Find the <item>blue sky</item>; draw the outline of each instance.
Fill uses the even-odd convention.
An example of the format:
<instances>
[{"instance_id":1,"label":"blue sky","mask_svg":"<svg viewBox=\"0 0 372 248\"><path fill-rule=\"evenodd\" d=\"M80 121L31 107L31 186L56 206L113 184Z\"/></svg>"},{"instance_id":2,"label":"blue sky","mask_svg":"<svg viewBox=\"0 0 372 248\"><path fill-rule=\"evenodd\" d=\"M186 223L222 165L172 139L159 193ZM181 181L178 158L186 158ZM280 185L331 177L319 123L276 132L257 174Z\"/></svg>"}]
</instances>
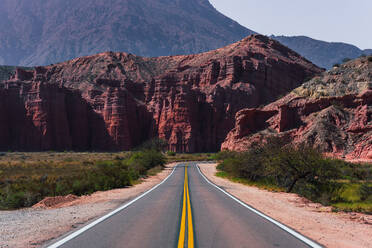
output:
<instances>
[{"instance_id":1,"label":"blue sky","mask_svg":"<svg viewBox=\"0 0 372 248\"><path fill-rule=\"evenodd\" d=\"M328 41L346 42L357 46L362 49L372 49L372 0L210 0L217 10L229 17L237 21L242 25L259 33L269 35L305 35L317 39Z\"/></svg>"}]
</instances>

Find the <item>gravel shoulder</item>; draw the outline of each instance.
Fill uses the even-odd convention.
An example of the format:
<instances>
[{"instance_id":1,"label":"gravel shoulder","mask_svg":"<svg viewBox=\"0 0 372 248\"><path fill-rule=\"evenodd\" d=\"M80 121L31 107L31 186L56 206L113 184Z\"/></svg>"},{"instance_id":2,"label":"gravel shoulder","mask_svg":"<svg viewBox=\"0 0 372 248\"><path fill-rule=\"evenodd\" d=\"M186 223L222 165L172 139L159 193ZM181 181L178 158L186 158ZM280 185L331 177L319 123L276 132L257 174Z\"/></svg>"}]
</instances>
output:
<instances>
[{"instance_id":1,"label":"gravel shoulder","mask_svg":"<svg viewBox=\"0 0 372 248\"><path fill-rule=\"evenodd\" d=\"M159 183L169 175L176 163L172 163L167 165L163 171L154 176L149 177L143 180L143 182L132 187L101 192L97 192L91 195L79 197L69 197L47 200L48 204L37 204L31 208L12 211L0 211L0 248L8 247L17 248L40 247L47 242L83 225L107 213L151 188Z\"/></svg>"},{"instance_id":2,"label":"gravel shoulder","mask_svg":"<svg viewBox=\"0 0 372 248\"><path fill-rule=\"evenodd\" d=\"M355 248L372 247L372 216L358 213L333 213L330 207L325 207L320 204L311 202L306 199L295 194L271 192L237 183L215 176L217 164L212 164L199 164L201 170L206 177L214 183L246 203L273 218L309 237L323 245L330 248L340 248L344 247L351 248Z\"/></svg>"}]
</instances>

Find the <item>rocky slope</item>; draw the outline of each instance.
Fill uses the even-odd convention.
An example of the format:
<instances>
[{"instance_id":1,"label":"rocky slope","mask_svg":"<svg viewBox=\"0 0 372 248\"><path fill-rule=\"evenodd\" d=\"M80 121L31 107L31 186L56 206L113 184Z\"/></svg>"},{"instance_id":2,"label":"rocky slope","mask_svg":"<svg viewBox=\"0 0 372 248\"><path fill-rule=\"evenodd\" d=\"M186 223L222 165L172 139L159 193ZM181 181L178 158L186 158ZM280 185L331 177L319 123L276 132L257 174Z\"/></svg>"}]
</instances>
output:
<instances>
[{"instance_id":1,"label":"rocky slope","mask_svg":"<svg viewBox=\"0 0 372 248\"><path fill-rule=\"evenodd\" d=\"M228 135L225 141L222 145L222 149L239 150L245 150L254 142L261 142L270 136L288 137L295 143L306 143L320 149L326 153L331 153L341 158L372 160L372 57L355 60L342 65L310 80L281 99L262 108L250 108L239 111L236 116L236 126Z\"/></svg>"},{"instance_id":2,"label":"rocky slope","mask_svg":"<svg viewBox=\"0 0 372 248\"><path fill-rule=\"evenodd\" d=\"M271 36L271 38L275 39L293 50L297 52L320 67L329 69L333 67L333 65L337 63L341 63L345 58L354 59L359 57L364 54L367 55L372 55L372 50L370 49L362 50L357 47L353 45L348 44L339 42L327 42L313 39L309 37L303 36Z\"/></svg>"},{"instance_id":3,"label":"rocky slope","mask_svg":"<svg viewBox=\"0 0 372 248\"><path fill-rule=\"evenodd\" d=\"M79 0L55 0L51 1L37 0L0 0L0 64L15 65L45 65L79 57L107 51L124 51L144 56L154 56L197 53L214 49L230 44L254 33L216 11L208 0Z\"/></svg>"},{"instance_id":4,"label":"rocky slope","mask_svg":"<svg viewBox=\"0 0 372 248\"><path fill-rule=\"evenodd\" d=\"M229 130L234 126L236 112L243 108L254 107L267 103L281 95L299 86L305 79L322 72L319 68L279 43L262 35L253 35L239 42L217 50L195 55L146 58L124 53L114 53L110 52L76 59L60 64L36 68L30 71L17 69L15 77L0 84L0 150L104 150L129 149L152 137L158 137L169 140L169 150L189 152L217 151Z\"/></svg>"}]
</instances>

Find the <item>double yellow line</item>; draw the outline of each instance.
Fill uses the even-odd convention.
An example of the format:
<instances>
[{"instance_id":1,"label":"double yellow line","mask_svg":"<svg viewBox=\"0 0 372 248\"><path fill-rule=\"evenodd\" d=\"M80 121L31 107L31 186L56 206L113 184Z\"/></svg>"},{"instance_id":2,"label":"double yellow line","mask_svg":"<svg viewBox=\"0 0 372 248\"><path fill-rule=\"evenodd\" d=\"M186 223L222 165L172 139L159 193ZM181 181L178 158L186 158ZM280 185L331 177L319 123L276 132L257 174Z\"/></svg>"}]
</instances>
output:
<instances>
[{"instance_id":1,"label":"double yellow line","mask_svg":"<svg viewBox=\"0 0 372 248\"><path fill-rule=\"evenodd\" d=\"M194 236L193 223L192 216L191 203L189 194L188 177L187 170L187 166L185 166L185 176L184 183L183 200L182 215L181 220L179 237L178 244L178 248L183 248L185 247L186 227L186 212L187 214L187 222L188 232L187 230L188 238L187 247L190 248L194 248Z\"/></svg>"}]
</instances>

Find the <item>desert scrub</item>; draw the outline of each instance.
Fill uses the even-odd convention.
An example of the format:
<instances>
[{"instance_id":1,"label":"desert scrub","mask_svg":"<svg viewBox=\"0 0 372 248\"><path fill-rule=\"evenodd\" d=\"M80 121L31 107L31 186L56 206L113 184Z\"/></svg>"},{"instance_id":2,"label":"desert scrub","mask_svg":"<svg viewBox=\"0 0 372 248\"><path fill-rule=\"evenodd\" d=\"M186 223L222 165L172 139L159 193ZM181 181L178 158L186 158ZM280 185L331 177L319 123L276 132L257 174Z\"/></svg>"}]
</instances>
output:
<instances>
[{"instance_id":1,"label":"desert scrub","mask_svg":"<svg viewBox=\"0 0 372 248\"><path fill-rule=\"evenodd\" d=\"M48 196L55 196L71 194L79 195L90 194L96 191L106 190L131 186L142 177L155 173L161 170L165 163L165 157L160 151L154 150L141 150L141 151L113 154L101 154L97 156L93 153L77 160L72 152L72 158L65 155L59 158L60 153L51 153L46 156L47 160L41 161L25 162L23 159L10 162L0 162L0 209L13 209L31 206L44 198ZM56 157L54 162L51 157ZM26 156L34 156L32 153ZM91 157L96 159L87 159Z\"/></svg>"},{"instance_id":2,"label":"desert scrub","mask_svg":"<svg viewBox=\"0 0 372 248\"><path fill-rule=\"evenodd\" d=\"M167 151L167 156L174 157L172 156L176 156L176 152L172 151Z\"/></svg>"},{"instance_id":3,"label":"desert scrub","mask_svg":"<svg viewBox=\"0 0 372 248\"><path fill-rule=\"evenodd\" d=\"M215 160L214 158L214 154L212 153L193 153L195 154L187 153L176 153L175 155L171 154L172 155L167 154L167 162L177 162L196 161L211 161Z\"/></svg>"},{"instance_id":4,"label":"desert scrub","mask_svg":"<svg viewBox=\"0 0 372 248\"><path fill-rule=\"evenodd\" d=\"M343 186L338 195L338 199L331 205L337 210L358 212L362 212L372 214L372 183L367 183L344 183Z\"/></svg>"},{"instance_id":5,"label":"desert scrub","mask_svg":"<svg viewBox=\"0 0 372 248\"><path fill-rule=\"evenodd\" d=\"M215 156L220 162L217 168L219 171L216 176L224 177L233 181L274 191L283 191L296 193L309 199L315 202L333 206L339 210L369 212L372 206L371 195L371 173L372 165L364 164L366 165L348 163L344 161L324 157L320 152L304 145L295 147L286 143L278 139L270 139L267 143L253 146L247 151L239 153L235 152L222 152Z\"/></svg>"}]
</instances>

